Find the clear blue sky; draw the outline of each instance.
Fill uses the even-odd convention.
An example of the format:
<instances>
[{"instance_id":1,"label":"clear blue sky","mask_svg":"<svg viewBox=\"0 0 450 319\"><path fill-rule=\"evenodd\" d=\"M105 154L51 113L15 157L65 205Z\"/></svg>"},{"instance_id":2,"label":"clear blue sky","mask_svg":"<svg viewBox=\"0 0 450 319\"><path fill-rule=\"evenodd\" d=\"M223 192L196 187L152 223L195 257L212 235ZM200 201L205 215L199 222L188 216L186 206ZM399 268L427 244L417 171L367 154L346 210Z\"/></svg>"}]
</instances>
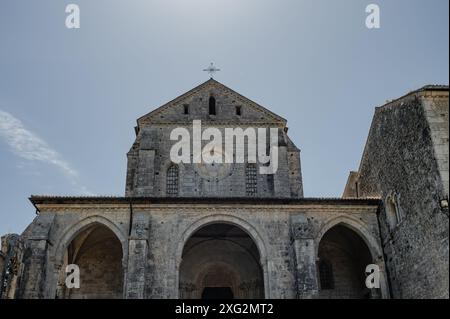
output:
<instances>
[{"instance_id":1,"label":"clear blue sky","mask_svg":"<svg viewBox=\"0 0 450 319\"><path fill-rule=\"evenodd\" d=\"M27 199L30 194L73 194L124 195L126 154L134 139L133 127L137 118L208 79L202 70L213 60L222 70L215 79L288 119L291 138L301 149L305 196L341 196L349 170L357 169L375 107L426 84L449 84L449 0L397 0L393 1L333 0L132 0L122 1L52 0L29 1L19 0L0 0L0 233L22 231L34 218L34 209ZM70 30L65 27L65 6L70 3L79 4L81 11L81 30ZM372 2L381 7L381 30L370 30L365 27L365 8Z\"/></svg>"}]
</instances>

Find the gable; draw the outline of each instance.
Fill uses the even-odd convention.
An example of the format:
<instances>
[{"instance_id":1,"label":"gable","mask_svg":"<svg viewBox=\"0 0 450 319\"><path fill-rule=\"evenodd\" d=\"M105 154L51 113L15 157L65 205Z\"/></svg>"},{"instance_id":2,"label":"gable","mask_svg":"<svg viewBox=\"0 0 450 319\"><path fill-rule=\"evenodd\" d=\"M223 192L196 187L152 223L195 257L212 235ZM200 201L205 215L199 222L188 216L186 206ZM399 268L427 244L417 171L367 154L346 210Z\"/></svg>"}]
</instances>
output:
<instances>
[{"instance_id":1,"label":"gable","mask_svg":"<svg viewBox=\"0 0 450 319\"><path fill-rule=\"evenodd\" d=\"M213 79L211 79L171 101L138 119L138 126L144 126L150 124L167 124L192 122L192 120L202 120L202 122L206 122L218 124L234 123L245 124L275 124L278 126L286 126L286 120L258 104L243 96ZM213 97L215 101L215 115L210 114L209 109L210 97Z\"/></svg>"}]
</instances>

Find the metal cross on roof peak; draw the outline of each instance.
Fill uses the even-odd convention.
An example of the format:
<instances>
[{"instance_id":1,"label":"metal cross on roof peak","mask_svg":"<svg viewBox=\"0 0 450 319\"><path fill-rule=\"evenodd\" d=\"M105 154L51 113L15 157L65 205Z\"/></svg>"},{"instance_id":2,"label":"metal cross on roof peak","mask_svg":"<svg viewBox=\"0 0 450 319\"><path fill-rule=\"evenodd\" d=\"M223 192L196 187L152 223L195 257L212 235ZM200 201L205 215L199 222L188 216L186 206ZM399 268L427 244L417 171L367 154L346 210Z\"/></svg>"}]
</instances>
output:
<instances>
[{"instance_id":1,"label":"metal cross on roof peak","mask_svg":"<svg viewBox=\"0 0 450 319\"><path fill-rule=\"evenodd\" d=\"M212 79L214 75L214 74L219 71L221 70L215 67L213 62L211 62L209 66L205 69L202 70L209 73L207 74L209 74Z\"/></svg>"}]
</instances>

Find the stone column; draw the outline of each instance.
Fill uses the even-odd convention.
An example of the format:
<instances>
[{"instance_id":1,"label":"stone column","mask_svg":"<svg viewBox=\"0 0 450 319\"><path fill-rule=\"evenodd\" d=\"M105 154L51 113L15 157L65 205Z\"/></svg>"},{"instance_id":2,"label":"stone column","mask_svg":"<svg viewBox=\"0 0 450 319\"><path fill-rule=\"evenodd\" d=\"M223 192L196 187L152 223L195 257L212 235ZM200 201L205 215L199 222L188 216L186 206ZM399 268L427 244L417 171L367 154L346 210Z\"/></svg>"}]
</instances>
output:
<instances>
[{"instance_id":1,"label":"stone column","mask_svg":"<svg viewBox=\"0 0 450 319\"><path fill-rule=\"evenodd\" d=\"M294 250L295 256L297 291L297 297L300 299L317 297L319 289L317 271L315 241L314 239L315 235L315 228L313 223L310 219L303 216L295 216L293 223Z\"/></svg>"},{"instance_id":2,"label":"stone column","mask_svg":"<svg viewBox=\"0 0 450 319\"><path fill-rule=\"evenodd\" d=\"M134 212L133 216L131 234L128 243L128 260L126 272L125 294L125 298L130 299L141 299L145 298L146 278L146 271L148 248L149 225L148 218L145 213L139 212Z\"/></svg>"},{"instance_id":3,"label":"stone column","mask_svg":"<svg viewBox=\"0 0 450 319\"><path fill-rule=\"evenodd\" d=\"M46 278L47 272L48 247L52 244L49 239L50 230L54 219L54 214L46 213L40 215L33 221L31 235L26 239L23 256L24 267L21 280L18 298L29 299L45 298L46 294L47 286Z\"/></svg>"}]
</instances>

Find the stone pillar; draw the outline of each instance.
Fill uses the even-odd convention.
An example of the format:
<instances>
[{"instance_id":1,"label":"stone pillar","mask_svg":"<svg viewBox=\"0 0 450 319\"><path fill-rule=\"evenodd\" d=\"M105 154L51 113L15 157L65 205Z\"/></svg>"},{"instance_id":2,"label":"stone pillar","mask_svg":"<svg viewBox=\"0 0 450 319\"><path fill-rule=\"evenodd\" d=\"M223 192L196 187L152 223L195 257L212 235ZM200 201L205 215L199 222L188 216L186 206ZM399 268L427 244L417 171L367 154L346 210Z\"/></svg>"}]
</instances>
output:
<instances>
[{"instance_id":1,"label":"stone pillar","mask_svg":"<svg viewBox=\"0 0 450 319\"><path fill-rule=\"evenodd\" d=\"M66 275L65 271L62 270L63 265L54 263L53 272L53 283L56 287L54 291L55 291L55 298L58 299L65 299L66 297L66 287L65 283Z\"/></svg>"},{"instance_id":2,"label":"stone pillar","mask_svg":"<svg viewBox=\"0 0 450 319\"><path fill-rule=\"evenodd\" d=\"M148 217L145 213L134 212L133 216L131 234L128 243L128 260L125 279L125 298L130 299L141 299L145 298L146 279L146 271L148 248L149 224Z\"/></svg>"},{"instance_id":3,"label":"stone pillar","mask_svg":"<svg viewBox=\"0 0 450 319\"><path fill-rule=\"evenodd\" d=\"M380 289L379 293L381 293L381 297L378 293L374 297L378 299L380 298L385 299L391 299L389 287L386 270L385 260L381 256L376 262L380 269Z\"/></svg>"},{"instance_id":4,"label":"stone pillar","mask_svg":"<svg viewBox=\"0 0 450 319\"><path fill-rule=\"evenodd\" d=\"M45 298L46 294L46 284L48 248L51 244L49 240L50 231L54 218L54 214L46 213L40 215L33 221L31 235L26 239L22 261L24 265L19 292L19 298L30 299Z\"/></svg>"},{"instance_id":5,"label":"stone pillar","mask_svg":"<svg viewBox=\"0 0 450 319\"><path fill-rule=\"evenodd\" d=\"M27 241L24 256L24 262L25 268L22 277L21 298L26 299L40 299L44 297L44 288L46 273L46 260L48 244L47 239L32 238Z\"/></svg>"},{"instance_id":6,"label":"stone pillar","mask_svg":"<svg viewBox=\"0 0 450 319\"><path fill-rule=\"evenodd\" d=\"M0 253L0 299L7 299L15 297L17 279L19 267L19 263L21 251L21 243L18 234L8 234L1 238L2 243Z\"/></svg>"},{"instance_id":7,"label":"stone pillar","mask_svg":"<svg viewBox=\"0 0 450 319\"><path fill-rule=\"evenodd\" d=\"M294 248L296 271L297 293L297 297L300 299L317 297L319 290L317 271L316 257L315 240L314 241L315 233L315 228L313 223L310 219L303 216L294 216L293 226Z\"/></svg>"}]
</instances>

